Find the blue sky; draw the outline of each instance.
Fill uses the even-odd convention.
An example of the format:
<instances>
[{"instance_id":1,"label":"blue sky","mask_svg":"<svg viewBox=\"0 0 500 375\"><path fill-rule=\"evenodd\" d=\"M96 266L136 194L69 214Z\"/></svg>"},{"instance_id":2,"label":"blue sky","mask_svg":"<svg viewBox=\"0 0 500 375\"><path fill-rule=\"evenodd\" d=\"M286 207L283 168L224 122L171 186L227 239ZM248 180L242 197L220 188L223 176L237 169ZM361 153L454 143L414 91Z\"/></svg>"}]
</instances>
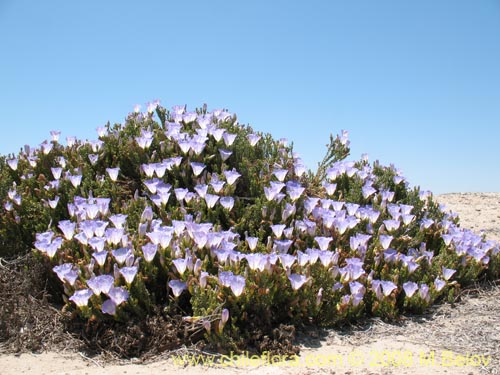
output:
<instances>
[{"instance_id":1,"label":"blue sky","mask_svg":"<svg viewBox=\"0 0 500 375\"><path fill-rule=\"evenodd\" d=\"M47 138L52 129L84 139L96 138L95 128L108 122L121 122L134 105L158 99L165 106L184 104L193 109L207 103L211 109L224 107L237 114L241 123L249 123L257 130L288 138L310 168L322 159L329 134L349 129L352 146L352 158L358 159L363 152L385 164L393 163L403 171L411 183L438 193L465 191L500 191L500 0L430 0L408 1L395 0L321 1L207 1L57 1L0 0L0 127L2 131L0 153L17 152L23 144L37 145Z\"/></svg>"}]
</instances>

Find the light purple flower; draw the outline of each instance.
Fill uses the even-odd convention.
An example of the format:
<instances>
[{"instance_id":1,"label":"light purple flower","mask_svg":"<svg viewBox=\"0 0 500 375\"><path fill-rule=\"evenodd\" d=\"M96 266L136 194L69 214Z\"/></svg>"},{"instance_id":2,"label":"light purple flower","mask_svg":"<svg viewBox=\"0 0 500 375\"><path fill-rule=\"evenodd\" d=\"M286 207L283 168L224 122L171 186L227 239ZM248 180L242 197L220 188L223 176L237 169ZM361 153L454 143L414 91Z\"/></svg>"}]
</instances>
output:
<instances>
[{"instance_id":1,"label":"light purple flower","mask_svg":"<svg viewBox=\"0 0 500 375\"><path fill-rule=\"evenodd\" d=\"M122 303L127 301L129 297L129 294L127 290L121 287L113 287L109 289L108 295L111 299L117 306L121 304Z\"/></svg>"},{"instance_id":2,"label":"light purple flower","mask_svg":"<svg viewBox=\"0 0 500 375\"><path fill-rule=\"evenodd\" d=\"M232 133L224 132L223 137L222 135L225 144L226 144L227 147L231 146L234 142L236 138L237 135Z\"/></svg>"},{"instance_id":3,"label":"light purple flower","mask_svg":"<svg viewBox=\"0 0 500 375\"><path fill-rule=\"evenodd\" d=\"M219 149L219 151L221 158L223 162L227 160L233 153L232 151L227 150L223 149Z\"/></svg>"},{"instance_id":4,"label":"light purple flower","mask_svg":"<svg viewBox=\"0 0 500 375\"><path fill-rule=\"evenodd\" d=\"M186 195L189 191L188 189L184 188L177 188L173 190L176 196L176 198L180 203L186 196Z\"/></svg>"},{"instance_id":5,"label":"light purple flower","mask_svg":"<svg viewBox=\"0 0 500 375\"><path fill-rule=\"evenodd\" d=\"M258 143L261 138L262 137L256 134L249 134L247 137L248 140L251 146L253 147Z\"/></svg>"},{"instance_id":6,"label":"light purple flower","mask_svg":"<svg viewBox=\"0 0 500 375\"><path fill-rule=\"evenodd\" d=\"M51 167L51 171L53 176L55 180L59 180L61 176L63 169L60 167Z\"/></svg>"},{"instance_id":7,"label":"light purple flower","mask_svg":"<svg viewBox=\"0 0 500 375\"><path fill-rule=\"evenodd\" d=\"M205 196L205 201L209 209L213 208L219 199L219 197L218 195L208 194L208 192Z\"/></svg>"},{"instance_id":8,"label":"light purple flower","mask_svg":"<svg viewBox=\"0 0 500 375\"><path fill-rule=\"evenodd\" d=\"M388 249L394 237L389 235L380 235L379 238L380 243L383 249L386 250Z\"/></svg>"},{"instance_id":9,"label":"light purple flower","mask_svg":"<svg viewBox=\"0 0 500 375\"><path fill-rule=\"evenodd\" d=\"M256 249L258 242L258 238L256 237L246 237L246 241L250 250L252 251Z\"/></svg>"},{"instance_id":10,"label":"light purple flower","mask_svg":"<svg viewBox=\"0 0 500 375\"><path fill-rule=\"evenodd\" d=\"M293 264L297 259L297 257L290 254L289 254L283 253L285 254L279 254L279 259L282 265L285 269L290 268L291 268Z\"/></svg>"},{"instance_id":11,"label":"light purple flower","mask_svg":"<svg viewBox=\"0 0 500 375\"><path fill-rule=\"evenodd\" d=\"M132 255L132 253L131 249L127 248L120 248L112 251L112 254L116 261L119 265L123 265L128 257L131 255Z\"/></svg>"},{"instance_id":12,"label":"light purple flower","mask_svg":"<svg viewBox=\"0 0 500 375\"><path fill-rule=\"evenodd\" d=\"M396 220L384 220L383 222L387 230L391 232L396 230L398 229L400 225L400 221Z\"/></svg>"},{"instance_id":13,"label":"light purple flower","mask_svg":"<svg viewBox=\"0 0 500 375\"><path fill-rule=\"evenodd\" d=\"M303 286L308 280L308 279L306 276L298 274L290 274L288 277L291 283L292 289L297 290Z\"/></svg>"},{"instance_id":14,"label":"light purple flower","mask_svg":"<svg viewBox=\"0 0 500 375\"><path fill-rule=\"evenodd\" d=\"M99 265L99 266L103 266L105 263L107 258L108 252L107 250L105 250L98 252L94 252L92 255Z\"/></svg>"},{"instance_id":15,"label":"light purple flower","mask_svg":"<svg viewBox=\"0 0 500 375\"><path fill-rule=\"evenodd\" d=\"M286 169L282 169L278 168L273 171L274 176L281 182L283 182L284 181L286 176L288 172L288 170Z\"/></svg>"},{"instance_id":16,"label":"light purple flower","mask_svg":"<svg viewBox=\"0 0 500 375\"><path fill-rule=\"evenodd\" d=\"M246 282L244 277L239 275L236 275L231 278L230 283L230 287L233 293L236 297L239 297L243 292L245 286L245 282Z\"/></svg>"},{"instance_id":17,"label":"light purple flower","mask_svg":"<svg viewBox=\"0 0 500 375\"><path fill-rule=\"evenodd\" d=\"M232 197L221 197L220 200L220 204L226 209L230 211L231 211L234 205L234 198Z\"/></svg>"},{"instance_id":18,"label":"light purple flower","mask_svg":"<svg viewBox=\"0 0 500 375\"><path fill-rule=\"evenodd\" d=\"M103 313L111 315L115 315L117 306L114 302L113 300L109 299L105 301L104 301L102 305L101 310Z\"/></svg>"},{"instance_id":19,"label":"light purple flower","mask_svg":"<svg viewBox=\"0 0 500 375\"><path fill-rule=\"evenodd\" d=\"M208 189L208 185L204 184L200 184L196 185L194 189L195 189L196 193L200 196L200 198L204 199L207 193Z\"/></svg>"},{"instance_id":20,"label":"light purple flower","mask_svg":"<svg viewBox=\"0 0 500 375\"><path fill-rule=\"evenodd\" d=\"M83 175L69 175L68 178L73 186L76 188L77 187L81 184L82 176Z\"/></svg>"},{"instance_id":21,"label":"light purple flower","mask_svg":"<svg viewBox=\"0 0 500 375\"><path fill-rule=\"evenodd\" d=\"M183 291L187 289L187 285L186 283L181 281L182 280L170 280L168 284L172 291L175 297L179 297L182 293Z\"/></svg>"},{"instance_id":22,"label":"light purple flower","mask_svg":"<svg viewBox=\"0 0 500 375\"><path fill-rule=\"evenodd\" d=\"M241 175L242 174L238 173L234 168L230 171L224 171L224 174L226 178L228 185L232 186Z\"/></svg>"},{"instance_id":23,"label":"light purple flower","mask_svg":"<svg viewBox=\"0 0 500 375\"><path fill-rule=\"evenodd\" d=\"M136 266L131 266L127 267L124 267L119 270L119 271L124 278L127 283L127 284L131 284L133 281L138 271L138 267Z\"/></svg>"},{"instance_id":24,"label":"light purple flower","mask_svg":"<svg viewBox=\"0 0 500 375\"><path fill-rule=\"evenodd\" d=\"M333 239L332 237L328 237L316 236L314 238L320 249L321 250L327 250L329 245Z\"/></svg>"},{"instance_id":25,"label":"light purple flower","mask_svg":"<svg viewBox=\"0 0 500 375\"><path fill-rule=\"evenodd\" d=\"M282 236L283 232L283 231L286 227L286 225L282 224L273 224L275 225L271 225L270 227L272 230L275 236L279 238Z\"/></svg>"},{"instance_id":26,"label":"light purple flower","mask_svg":"<svg viewBox=\"0 0 500 375\"><path fill-rule=\"evenodd\" d=\"M89 288L93 291L95 295L98 295L102 293L107 294L114 283L114 277L111 275L99 275L101 276L92 277L91 279L87 280L87 284Z\"/></svg>"},{"instance_id":27,"label":"light purple flower","mask_svg":"<svg viewBox=\"0 0 500 375\"><path fill-rule=\"evenodd\" d=\"M115 228L123 228L123 226L125 223L128 216L129 215L121 214L117 214L109 217L109 219L113 224Z\"/></svg>"},{"instance_id":28,"label":"light purple flower","mask_svg":"<svg viewBox=\"0 0 500 375\"><path fill-rule=\"evenodd\" d=\"M88 302L88 301L93 294L92 290L88 289L81 289L83 290L78 290L74 292L74 294L68 299L74 302L78 307L82 307L87 306Z\"/></svg>"},{"instance_id":29,"label":"light purple flower","mask_svg":"<svg viewBox=\"0 0 500 375\"><path fill-rule=\"evenodd\" d=\"M54 267L53 270L58 276L61 281L63 282L67 281L72 287L74 285L77 278L78 278L79 274L78 270L75 268L73 264L69 263L65 263Z\"/></svg>"},{"instance_id":30,"label":"light purple flower","mask_svg":"<svg viewBox=\"0 0 500 375\"><path fill-rule=\"evenodd\" d=\"M407 297L410 298L411 298L418 289L418 284L412 281L408 281L403 284L403 288Z\"/></svg>"},{"instance_id":31,"label":"light purple flower","mask_svg":"<svg viewBox=\"0 0 500 375\"><path fill-rule=\"evenodd\" d=\"M292 201L293 202L300 198L300 197L305 190L305 188L299 183L295 181L290 181L286 184L287 188L287 192L289 196Z\"/></svg>"},{"instance_id":32,"label":"light purple flower","mask_svg":"<svg viewBox=\"0 0 500 375\"><path fill-rule=\"evenodd\" d=\"M178 259L174 259L172 262L174 265L178 273L182 276L186 270L188 265L188 259L184 258L180 258Z\"/></svg>"},{"instance_id":33,"label":"light purple flower","mask_svg":"<svg viewBox=\"0 0 500 375\"><path fill-rule=\"evenodd\" d=\"M15 171L16 169L17 171L18 165L18 159L14 158L15 159L11 159L7 160L7 163L11 169Z\"/></svg>"},{"instance_id":34,"label":"light purple flower","mask_svg":"<svg viewBox=\"0 0 500 375\"><path fill-rule=\"evenodd\" d=\"M142 246L142 250L144 258L146 261L147 262L151 262L154 258L157 252L158 248L157 244L149 243L147 244Z\"/></svg>"},{"instance_id":35,"label":"light purple flower","mask_svg":"<svg viewBox=\"0 0 500 375\"><path fill-rule=\"evenodd\" d=\"M434 285L437 292L439 292L446 286L446 282L442 280L437 277L436 278L434 281Z\"/></svg>"},{"instance_id":36,"label":"light purple flower","mask_svg":"<svg viewBox=\"0 0 500 375\"><path fill-rule=\"evenodd\" d=\"M205 164L196 162L191 162L190 164L192 168L193 172L193 173L195 176L199 176L202 173L206 166Z\"/></svg>"},{"instance_id":37,"label":"light purple flower","mask_svg":"<svg viewBox=\"0 0 500 375\"><path fill-rule=\"evenodd\" d=\"M58 226L61 230L63 232L64 236L67 240L71 240L73 237L75 231L76 225L76 224L68 220L63 220L59 222Z\"/></svg>"},{"instance_id":38,"label":"light purple flower","mask_svg":"<svg viewBox=\"0 0 500 375\"><path fill-rule=\"evenodd\" d=\"M111 180L114 182L117 180L120 169L121 168L117 167L115 168L106 168L106 172L107 172Z\"/></svg>"},{"instance_id":39,"label":"light purple flower","mask_svg":"<svg viewBox=\"0 0 500 375\"><path fill-rule=\"evenodd\" d=\"M428 285L424 283L425 284L421 284L419 291L420 297L424 300L428 302L430 301L429 287Z\"/></svg>"},{"instance_id":40,"label":"light purple flower","mask_svg":"<svg viewBox=\"0 0 500 375\"><path fill-rule=\"evenodd\" d=\"M442 271L443 277L447 282L456 272L456 270L452 269L447 269L449 268L442 267Z\"/></svg>"},{"instance_id":41,"label":"light purple flower","mask_svg":"<svg viewBox=\"0 0 500 375\"><path fill-rule=\"evenodd\" d=\"M152 178L155 172L155 169L154 164L143 164L142 163L141 168L145 174L148 178Z\"/></svg>"}]
</instances>

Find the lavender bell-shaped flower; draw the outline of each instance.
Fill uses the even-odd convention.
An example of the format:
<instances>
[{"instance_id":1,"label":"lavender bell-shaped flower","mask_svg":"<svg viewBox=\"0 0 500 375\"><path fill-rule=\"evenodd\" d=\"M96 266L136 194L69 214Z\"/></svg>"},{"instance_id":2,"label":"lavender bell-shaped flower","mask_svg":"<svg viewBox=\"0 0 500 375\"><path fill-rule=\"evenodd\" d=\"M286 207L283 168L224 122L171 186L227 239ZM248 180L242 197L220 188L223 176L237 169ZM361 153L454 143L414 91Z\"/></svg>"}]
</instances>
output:
<instances>
[{"instance_id":1,"label":"lavender bell-shaped flower","mask_svg":"<svg viewBox=\"0 0 500 375\"><path fill-rule=\"evenodd\" d=\"M105 250L98 252L94 252L91 256L95 259L99 266L103 267L105 263L107 258L108 252L109 251Z\"/></svg>"},{"instance_id":2,"label":"lavender bell-shaped flower","mask_svg":"<svg viewBox=\"0 0 500 375\"><path fill-rule=\"evenodd\" d=\"M93 294L92 290L88 289L81 289L83 290L78 290L74 292L74 294L68 299L74 302L78 307L82 307L87 306L88 302L88 301Z\"/></svg>"},{"instance_id":3,"label":"lavender bell-shaped flower","mask_svg":"<svg viewBox=\"0 0 500 375\"><path fill-rule=\"evenodd\" d=\"M142 246L142 249L144 258L148 263L152 261L157 253L158 247L157 245L152 243L145 244L147 245Z\"/></svg>"},{"instance_id":4,"label":"lavender bell-shaped flower","mask_svg":"<svg viewBox=\"0 0 500 375\"><path fill-rule=\"evenodd\" d=\"M127 301L129 297L129 294L127 290L121 287L112 287L107 294L108 294L109 298L118 306L122 303Z\"/></svg>"},{"instance_id":5,"label":"lavender bell-shaped flower","mask_svg":"<svg viewBox=\"0 0 500 375\"><path fill-rule=\"evenodd\" d=\"M181 281L182 280L170 280L168 284L172 291L175 297L179 297L182 293L183 291L187 289L187 285L186 283Z\"/></svg>"},{"instance_id":6,"label":"lavender bell-shaped flower","mask_svg":"<svg viewBox=\"0 0 500 375\"><path fill-rule=\"evenodd\" d=\"M231 278L230 283L230 287L233 293L236 297L239 297L243 292L245 285L246 282L244 277L239 275L236 275Z\"/></svg>"},{"instance_id":7,"label":"lavender bell-shaped flower","mask_svg":"<svg viewBox=\"0 0 500 375\"><path fill-rule=\"evenodd\" d=\"M111 315L115 315L116 313L116 309L117 305L115 304L113 300L109 299L105 301L104 301L102 305L101 310L103 313Z\"/></svg>"},{"instance_id":8,"label":"lavender bell-shaped flower","mask_svg":"<svg viewBox=\"0 0 500 375\"><path fill-rule=\"evenodd\" d=\"M124 267L119 270L120 273L124 278L127 284L130 285L133 281L138 271L138 267L136 266L130 266L128 267Z\"/></svg>"},{"instance_id":9,"label":"lavender bell-shaped flower","mask_svg":"<svg viewBox=\"0 0 500 375\"><path fill-rule=\"evenodd\" d=\"M190 164L192 168L193 172L193 173L195 176L199 176L202 173L206 166L205 164L196 162L191 162Z\"/></svg>"},{"instance_id":10,"label":"lavender bell-shaped flower","mask_svg":"<svg viewBox=\"0 0 500 375\"><path fill-rule=\"evenodd\" d=\"M297 290L301 288L308 280L308 279L306 276L298 274L290 274L288 277L289 281L290 279L291 285L293 290Z\"/></svg>"},{"instance_id":11,"label":"lavender bell-shaped flower","mask_svg":"<svg viewBox=\"0 0 500 375\"><path fill-rule=\"evenodd\" d=\"M226 178L228 185L232 186L241 175L242 174L238 173L234 168L230 171L224 171L224 174Z\"/></svg>"},{"instance_id":12,"label":"lavender bell-shaped flower","mask_svg":"<svg viewBox=\"0 0 500 375\"><path fill-rule=\"evenodd\" d=\"M412 297L419 288L418 289L418 284L412 281L408 281L403 284L403 288L407 297L410 298Z\"/></svg>"},{"instance_id":13,"label":"lavender bell-shaped flower","mask_svg":"<svg viewBox=\"0 0 500 375\"><path fill-rule=\"evenodd\" d=\"M228 197L221 197L219 201L222 206L229 211L231 211L234 205L234 198L232 197L226 196Z\"/></svg>"},{"instance_id":14,"label":"lavender bell-shaped flower","mask_svg":"<svg viewBox=\"0 0 500 375\"><path fill-rule=\"evenodd\" d=\"M116 182L117 180L120 169L119 167L114 167L116 168L106 168L106 172L107 172L110 178L113 182Z\"/></svg>"}]
</instances>

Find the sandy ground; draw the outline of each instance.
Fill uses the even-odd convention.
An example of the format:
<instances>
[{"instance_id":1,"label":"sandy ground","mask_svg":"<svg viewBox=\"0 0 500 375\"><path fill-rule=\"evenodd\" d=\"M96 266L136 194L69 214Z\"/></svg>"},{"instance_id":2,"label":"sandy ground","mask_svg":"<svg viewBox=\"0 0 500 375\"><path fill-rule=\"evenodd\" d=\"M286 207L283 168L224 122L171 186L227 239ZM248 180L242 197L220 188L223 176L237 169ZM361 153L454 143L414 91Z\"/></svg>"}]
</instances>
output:
<instances>
[{"instance_id":1,"label":"sandy ground","mask_svg":"<svg viewBox=\"0 0 500 375\"><path fill-rule=\"evenodd\" d=\"M148 363L139 363L133 360L121 363L105 363L99 358L87 358L81 353L53 353L10 355L0 355L0 373L4 375L25 374L95 375L108 374L150 374L185 375L203 372L207 375L227 375L235 373L268 374L339 374L350 375L373 374L401 374L405 375L444 374L500 374L500 288L496 286L483 286L475 290L466 292L460 302L454 305L447 304L433 308L426 316L404 317L399 324L388 324L376 319L342 331L331 330L312 332L300 335L301 354L298 359L273 365L268 364L271 359L251 360L244 356L224 359L224 365L200 365L196 366L178 363L183 361L182 357L160 358ZM448 208L460 214L462 226L478 231L483 230L487 238L500 240L500 193L467 193L463 194L446 194L437 197L439 202L446 204Z\"/></svg>"}]
</instances>

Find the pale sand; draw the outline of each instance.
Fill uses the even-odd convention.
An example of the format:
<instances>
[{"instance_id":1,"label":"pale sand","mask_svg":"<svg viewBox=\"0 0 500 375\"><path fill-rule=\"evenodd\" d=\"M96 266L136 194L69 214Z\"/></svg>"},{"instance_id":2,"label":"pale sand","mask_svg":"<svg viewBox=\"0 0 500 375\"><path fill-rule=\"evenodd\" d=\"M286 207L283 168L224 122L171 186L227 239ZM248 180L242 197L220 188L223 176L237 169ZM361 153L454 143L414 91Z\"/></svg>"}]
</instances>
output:
<instances>
[{"instance_id":1,"label":"pale sand","mask_svg":"<svg viewBox=\"0 0 500 375\"><path fill-rule=\"evenodd\" d=\"M99 358L87 359L77 353L53 353L10 355L0 355L0 373L4 375L25 374L95 375L106 374L157 374L178 375L197 374L203 372L207 375L227 375L235 373L266 374L343 374L347 375L376 374L500 374L500 289L496 287L472 296L467 296L455 307L444 305L434 309L431 313L419 318L405 318L401 325L393 325L374 320L371 324L355 329L349 333L330 330L316 338L308 337L302 339L302 346L299 364L290 362L277 366L252 364L225 368L210 366L180 366L173 363L172 359L159 359L153 363L139 364L132 361L121 364L103 364ZM446 194L437 197L439 202L446 204L452 210L460 214L462 226L478 231L484 230L487 238L500 240L500 193L468 193L464 194ZM469 355L468 359L482 365L477 366L450 361L460 359L459 355ZM385 363L389 357L393 359L402 366L396 366ZM459 348L453 354L447 349ZM330 364L324 364L329 357ZM434 355L433 359L425 356Z\"/></svg>"}]
</instances>

